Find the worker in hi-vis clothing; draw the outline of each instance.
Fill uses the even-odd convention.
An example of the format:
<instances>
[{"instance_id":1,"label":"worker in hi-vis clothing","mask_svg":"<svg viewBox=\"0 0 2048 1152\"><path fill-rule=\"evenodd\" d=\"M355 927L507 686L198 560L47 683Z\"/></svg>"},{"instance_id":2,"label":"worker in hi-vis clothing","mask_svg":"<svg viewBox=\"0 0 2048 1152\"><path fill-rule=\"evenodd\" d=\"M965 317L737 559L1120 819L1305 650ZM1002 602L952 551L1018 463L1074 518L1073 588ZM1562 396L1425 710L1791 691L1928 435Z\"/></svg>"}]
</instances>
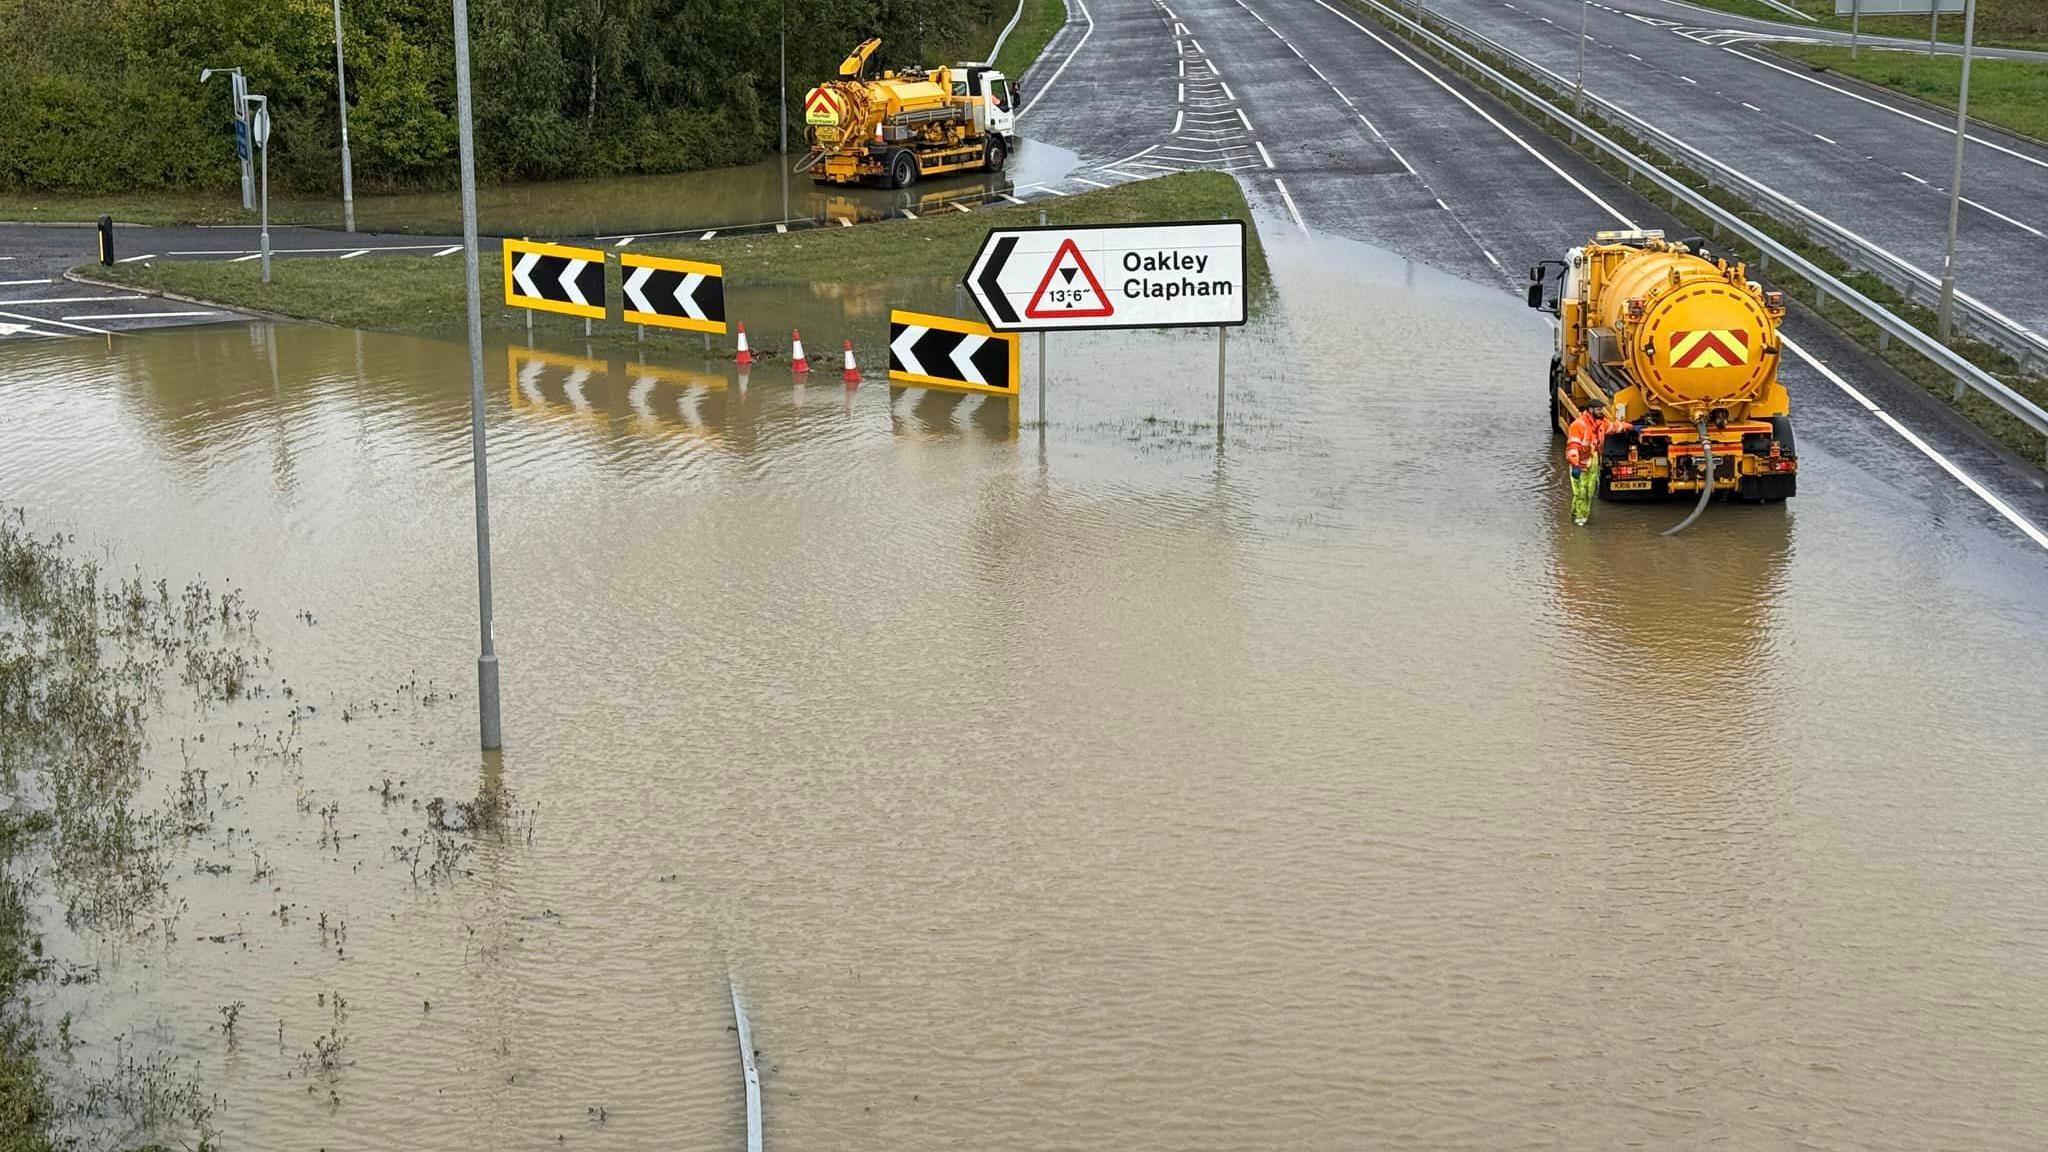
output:
<instances>
[{"instance_id":1,"label":"worker in hi-vis clothing","mask_svg":"<svg viewBox=\"0 0 2048 1152\"><path fill-rule=\"evenodd\" d=\"M1582 526L1587 523L1596 490L1603 442L1610 433L1632 430L1632 426L1624 421L1608 419L1605 405L1596 401L1588 404L1567 430L1566 461L1570 469L1573 517L1576 525Z\"/></svg>"}]
</instances>

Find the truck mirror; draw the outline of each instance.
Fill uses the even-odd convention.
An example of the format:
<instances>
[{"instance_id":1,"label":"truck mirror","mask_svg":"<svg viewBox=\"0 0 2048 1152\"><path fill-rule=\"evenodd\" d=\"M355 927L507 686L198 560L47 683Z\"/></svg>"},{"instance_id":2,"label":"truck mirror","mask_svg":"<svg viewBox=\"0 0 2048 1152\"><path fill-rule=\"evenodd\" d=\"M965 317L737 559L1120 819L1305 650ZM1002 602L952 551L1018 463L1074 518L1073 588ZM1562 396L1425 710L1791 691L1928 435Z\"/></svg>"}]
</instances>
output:
<instances>
[{"instance_id":1,"label":"truck mirror","mask_svg":"<svg viewBox=\"0 0 2048 1152\"><path fill-rule=\"evenodd\" d=\"M1531 283L1528 289L1526 298L1528 307L1534 309L1542 309L1544 302L1544 287L1541 282Z\"/></svg>"}]
</instances>

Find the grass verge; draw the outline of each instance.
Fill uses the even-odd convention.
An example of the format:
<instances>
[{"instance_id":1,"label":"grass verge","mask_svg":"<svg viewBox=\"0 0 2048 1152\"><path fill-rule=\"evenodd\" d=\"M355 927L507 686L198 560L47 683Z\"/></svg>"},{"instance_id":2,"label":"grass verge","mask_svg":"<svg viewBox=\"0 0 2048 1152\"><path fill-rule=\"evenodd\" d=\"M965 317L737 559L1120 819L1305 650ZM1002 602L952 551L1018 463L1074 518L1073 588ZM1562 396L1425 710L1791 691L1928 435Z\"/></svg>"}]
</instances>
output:
<instances>
[{"instance_id":1,"label":"grass verge","mask_svg":"<svg viewBox=\"0 0 2048 1152\"><path fill-rule=\"evenodd\" d=\"M2048 6L2037 0L1978 0L1976 40L1983 45L2048 50ZM1693 4L1738 15L1779 22L1791 28L1820 27L1848 32L1853 24L1849 15L1835 16L1835 0L1783 0L1791 6L1817 19L1811 24L1799 21L1757 0L1687 0ZM1860 17L1860 31L1866 35L1887 36L1925 42L1935 27L1931 15L1895 16L1874 16L1867 13ZM1944 13L1939 25L1939 38L1944 42L1961 44L1964 28L1962 13Z\"/></svg>"},{"instance_id":2,"label":"grass verge","mask_svg":"<svg viewBox=\"0 0 2048 1152\"><path fill-rule=\"evenodd\" d=\"M242 209L238 195L193 192L126 193L117 194L0 192L0 220L33 223L77 223L94 221L104 213L120 223L161 226L257 223L260 214ZM269 210L272 224L341 225L341 207L338 200L301 201L273 198Z\"/></svg>"},{"instance_id":3,"label":"grass verge","mask_svg":"<svg viewBox=\"0 0 2048 1152\"><path fill-rule=\"evenodd\" d=\"M1814 284L1781 266L1758 272L1760 254L1736 239L1722 237L1713 220L1683 204L1654 201L1655 207L1672 215L1690 231L1714 239L1716 252L1748 262L1755 277L1783 290L1907 378L1958 411L2024 460L2042 460L2042 437L1997 404L1968 389L1955 399L1955 377L1905 346L1880 340L1881 330L1843 302L1829 299L1816 305ZM1622 147L1757 228L1907 322L1932 335L1936 330L1936 317L1876 277L1854 269L1831 250L1808 236L1804 228L1767 214L1725 188L1710 187L1703 175L1669 158L1622 127L1588 111L1584 123ZM1511 93L1498 92L1462 62L1431 43L1410 36L1405 28L1359 0L1346 2L1448 68L1489 91L1537 129L1566 144L1609 175L1633 187L1634 173ZM1949 347L2037 404L2048 408L2048 380L2023 374L2016 360L1992 346L1958 334ZM1513 63L1466 44L1466 51L1533 92L1544 93L1548 86ZM1441 35L1455 40L1453 30L1434 28Z\"/></svg>"},{"instance_id":4,"label":"grass verge","mask_svg":"<svg viewBox=\"0 0 2048 1152\"><path fill-rule=\"evenodd\" d=\"M1036 62L1051 39L1066 22L1067 12L1064 0L1023 0L1023 13L995 61L995 66L1014 81Z\"/></svg>"},{"instance_id":5,"label":"grass verge","mask_svg":"<svg viewBox=\"0 0 2048 1152\"><path fill-rule=\"evenodd\" d=\"M1771 50L1819 70L1831 70L1855 79L1882 86L1951 110L1955 109L1961 80L1961 60L1954 56L1928 56L1892 51L1865 51L1853 58L1847 48L1797 44L1773 44ZM1972 118L2039 140L2048 141L2048 63L2001 59L1978 59L1972 65L1970 112Z\"/></svg>"},{"instance_id":6,"label":"grass verge","mask_svg":"<svg viewBox=\"0 0 2048 1152\"><path fill-rule=\"evenodd\" d=\"M722 264L731 287L836 284L870 286L895 280L955 279L964 274L990 228L1035 225L1042 210L1051 224L1089 224L1234 218L1250 222L1250 212L1235 179L1220 172L1190 172L1032 204L843 228L639 246L634 250ZM275 261L272 285L261 284L258 262L170 261L78 269L93 280L189 297L229 308L260 311L345 326L447 335L461 332L464 309L461 261L454 258L391 256L348 261L304 259ZM496 245L487 244L481 260L485 328L524 329L524 314L500 305L503 272ZM1249 228L1248 273L1255 299L1271 282L1255 226ZM633 329L611 323L599 328L609 341L633 342Z\"/></svg>"}]
</instances>

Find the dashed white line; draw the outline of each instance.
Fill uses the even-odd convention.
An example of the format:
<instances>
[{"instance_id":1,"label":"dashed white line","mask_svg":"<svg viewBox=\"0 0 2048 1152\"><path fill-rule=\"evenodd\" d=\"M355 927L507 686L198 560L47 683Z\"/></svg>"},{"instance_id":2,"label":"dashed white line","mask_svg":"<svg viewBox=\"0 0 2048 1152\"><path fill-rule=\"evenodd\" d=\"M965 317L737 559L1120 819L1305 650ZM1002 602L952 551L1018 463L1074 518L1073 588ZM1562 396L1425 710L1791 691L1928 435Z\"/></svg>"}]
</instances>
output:
<instances>
[{"instance_id":1,"label":"dashed white line","mask_svg":"<svg viewBox=\"0 0 2048 1152\"><path fill-rule=\"evenodd\" d=\"M1026 201L1014 195L1007 193L998 193L1002 198L1013 204L1022 205L1026 203Z\"/></svg>"},{"instance_id":2,"label":"dashed white line","mask_svg":"<svg viewBox=\"0 0 2048 1152\"><path fill-rule=\"evenodd\" d=\"M1687 76L1681 75L1678 78L1685 83L1690 84L1697 85L1697 81Z\"/></svg>"},{"instance_id":3,"label":"dashed white line","mask_svg":"<svg viewBox=\"0 0 2048 1152\"><path fill-rule=\"evenodd\" d=\"M436 257L443 257L463 251L463 245L451 245L432 254Z\"/></svg>"},{"instance_id":4,"label":"dashed white line","mask_svg":"<svg viewBox=\"0 0 2048 1152\"><path fill-rule=\"evenodd\" d=\"M1441 198L1437 198L1435 202L1439 208L1447 212L1451 211L1448 206Z\"/></svg>"},{"instance_id":5,"label":"dashed white line","mask_svg":"<svg viewBox=\"0 0 2048 1152\"><path fill-rule=\"evenodd\" d=\"M1482 253L1496 269L1505 272L1505 270L1501 263L1492 252L1484 248L1481 248Z\"/></svg>"},{"instance_id":6,"label":"dashed white line","mask_svg":"<svg viewBox=\"0 0 2048 1152\"><path fill-rule=\"evenodd\" d=\"M614 247L619 248L623 248L628 246L638 238L637 236L624 236L617 240Z\"/></svg>"},{"instance_id":7,"label":"dashed white line","mask_svg":"<svg viewBox=\"0 0 2048 1152\"><path fill-rule=\"evenodd\" d=\"M1238 118L1247 132L1253 131L1252 126L1248 118L1242 109L1238 109L1236 114Z\"/></svg>"},{"instance_id":8,"label":"dashed white line","mask_svg":"<svg viewBox=\"0 0 2048 1152\"><path fill-rule=\"evenodd\" d=\"M1901 175L1922 185L1927 185L1929 181L1910 172L1905 171L1901 171Z\"/></svg>"},{"instance_id":9,"label":"dashed white line","mask_svg":"<svg viewBox=\"0 0 2048 1152\"><path fill-rule=\"evenodd\" d=\"M1282 179L1276 178L1274 183L1284 200L1294 220L1304 237L1309 236L1309 232L1298 208Z\"/></svg>"},{"instance_id":10,"label":"dashed white line","mask_svg":"<svg viewBox=\"0 0 2048 1152\"><path fill-rule=\"evenodd\" d=\"M1397 149L1389 143L1387 146L1390 153L1402 166L1410 175L1417 175L1416 171L1413 167Z\"/></svg>"},{"instance_id":11,"label":"dashed white line","mask_svg":"<svg viewBox=\"0 0 2048 1152\"><path fill-rule=\"evenodd\" d=\"M1761 113L1763 110L1759 107L1746 101L1740 101L1741 106L1746 108L1752 111Z\"/></svg>"},{"instance_id":12,"label":"dashed white line","mask_svg":"<svg viewBox=\"0 0 2048 1152\"><path fill-rule=\"evenodd\" d=\"M72 315L62 318L66 321L96 321L186 318L217 315L220 313L210 310L188 311Z\"/></svg>"},{"instance_id":13,"label":"dashed white line","mask_svg":"<svg viewBox=\"0 0 2048 1152\"><path fill-rule=\"evenodd\" d=\"M1815 138L1825 143L1832 145L1838 144L1838 142L1820 133L1811 133Z\"/></svg>"},{"instance_id":14,"label":"dashed white line","mask_svg":"<svg viewBox=\"0 0 2048 1152\"><path fill-rule=\"evenodd\" d=\"M1110 188L1112 185L1078 176L1069 177L1076 182L1086 184L1096 188Z\"/></svg>"},{"instance_id":15,"label":"dashed white line","mask_svg":"<svg viewBox=\"0 0 2048 1152\"><path fill-rule=\"evenodd\" d=\"M0 311L0 315L32 324L44 324L70 328L97 335L114 335L110 331L67 321L4 311Z\"/></svg>"},{"instance_id":16,"label":"dashed white line","mask_svg":"<svg viewBox=\"0 0 2048 1152\"><path fill-rule=\"evenodd\" d=\"M118 295L83 296L29 299L9 299L0 302L10 306L34 306L144 299L144 294L120 294Z\"/></svg>"},{"instance_id":17,"label":"dashed white line","mask_svg":"<svg viewBox=\"0 0 2048 1152\"><path fill-rule=\"evenodd\" d=\"M1267 170L1277 167L1263 142L1254 142Z\"/></svg>"},{"instance_id":18,"label":"dashed white line","mask_svg":"<svg viewBox=\"0 0 2048 1152\"><path fill-rule=\"evenodd\" d=\"M1185 103L1186 99L1186 85L1182 83L1177 86L1177 103Z\"/></svg>"},{"instance_id":19,"label":"dashed white line","mask_svg":"<svg viewBox=\"0 0 2048 1152\"><path fill-rule=\"evenodd\" d=\"M146 261L155 258L156 254L152 253L147 253L138 255L120 258L115 263L132 263Z\"/></svg>"},{"instance_id":20,"label":"dashed white line","mask_svg":"<svg viewBox=\"0 0 2048 1152\"><path fill-rule=\"evenodd\" d=\"M1998 219L2038 237L2048 236L2040 229L2002 213L1968 197L1960 197L1961 201Z\"/></svg>"},{"instance_id":21,"label":"dashed white line","mask_svg":"<svg viewBox=\"0 0 2048 1152\"><path fill-rule=\"evenodd\" d=\"M1625 53L1629 58L1638 62L1643 62L1643 58L1633 53Z\"/></svg>"},{"instance_id":22,"label":"dashed white line","mask_svg":"<svg viewBox=\"0 0 2048 1152\"><path fill-rule=\"evenodd\" d=\"M1227 83L1219 82L1226 98L1232 102L1236 101L1234 94Z\"/></svg>"},{"instance_id":23,"label":"dashed white line","mask_svg":"<svg viewBox=\"0 0 2048 1152\"><path fill-rule=\"evenodd\" d=\"M235 257L230 262L244 262L261 258L263 254L259 251L257 252Z\"/></svg>"},{"instance_id":24,"label":"dashed white line","mask_svg":"<svg viewBox=\"0 0 2048 1152\"><path fill-rule=\"evenodd\" d=\"M359 257L368 253L371 249L356 249L338 257L341 260L347 260Z\"/></svg>"},{"instance_id":25,"label":"dashed white line","mask_svg":"<svg viewBox=\"0 0 2048 1152\"><path fill-rule=\"evenodd\" d=\"M918 215L908 209L901 209L900 214L902 218L914 221L919 219Z\"/></svg>"},{"instance_id":26,"label":"dashed white line","mask_svg":"<svg viewBox=\"0 0 2048 1152\"><path fill-rule=\"evenodd\" d=\"M0 281L0 287L7 287L37 285L49 284L53 282L51 278L38 278L36 279L25 279Z\"/></svg>"},{"instance_id":27,"label":"dashed white line","mask_svg":"<svg viewBox=\"0 0 2048 1152\"><path fill-rule=\"evenodd\" d=\"M1177 109L1175 122L1170 134L1177 135L1181 133L1183 127L1185 112Z\"/></svg>"},{"instance_id":28,"label":"dashed white line","mask_svg":"<svg viewBox=\"0 0 2048 1152\"><path fill-rule=\"evenodd\" d=\"M705 232L699 237L700 241L712 239L717 234L717 230L710 230Z\"/></svg>"}]
</instances>

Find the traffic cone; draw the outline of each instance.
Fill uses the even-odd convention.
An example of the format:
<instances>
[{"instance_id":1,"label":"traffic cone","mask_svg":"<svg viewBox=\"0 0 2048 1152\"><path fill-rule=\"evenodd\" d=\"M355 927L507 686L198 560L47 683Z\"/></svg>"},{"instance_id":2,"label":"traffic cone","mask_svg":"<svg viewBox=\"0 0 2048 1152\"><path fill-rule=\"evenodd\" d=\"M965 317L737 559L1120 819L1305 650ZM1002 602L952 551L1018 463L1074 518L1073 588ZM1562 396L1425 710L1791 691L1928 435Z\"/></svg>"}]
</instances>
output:
<instances>
[{"instance_id":1,"label":"traffic cone","mask_svg":"<svg viewBox=\"0 0 2048 1152\"><path fill-rule=\"evenodd\" d=\"M861 375L857 366L851 340L844 341L844 366L843 380L849 385L857 386L861 381Z\"/></svg>"},{"instance_id":2,"label":"traffic cone","mask_svg":"<svg viewBox=\"0 0 2048 1152\"><path fill-rule=\"evenodd\" d=\"M799 330L793 330L792 337L791 368L793 373L801 374L810 372L810 367L807 361Z\"/></svg>"},{"instance_id":3,"label":"traffic cone","mask_svg":"<svg viewBox=\"0 0 2048 1152\"><path fill-rule=\"evenodd\" d=\"M753 358L749 348L745 327L743 323L738 325L736 362L742 369L751 366Z\"/></svg>"}]
</instances>

